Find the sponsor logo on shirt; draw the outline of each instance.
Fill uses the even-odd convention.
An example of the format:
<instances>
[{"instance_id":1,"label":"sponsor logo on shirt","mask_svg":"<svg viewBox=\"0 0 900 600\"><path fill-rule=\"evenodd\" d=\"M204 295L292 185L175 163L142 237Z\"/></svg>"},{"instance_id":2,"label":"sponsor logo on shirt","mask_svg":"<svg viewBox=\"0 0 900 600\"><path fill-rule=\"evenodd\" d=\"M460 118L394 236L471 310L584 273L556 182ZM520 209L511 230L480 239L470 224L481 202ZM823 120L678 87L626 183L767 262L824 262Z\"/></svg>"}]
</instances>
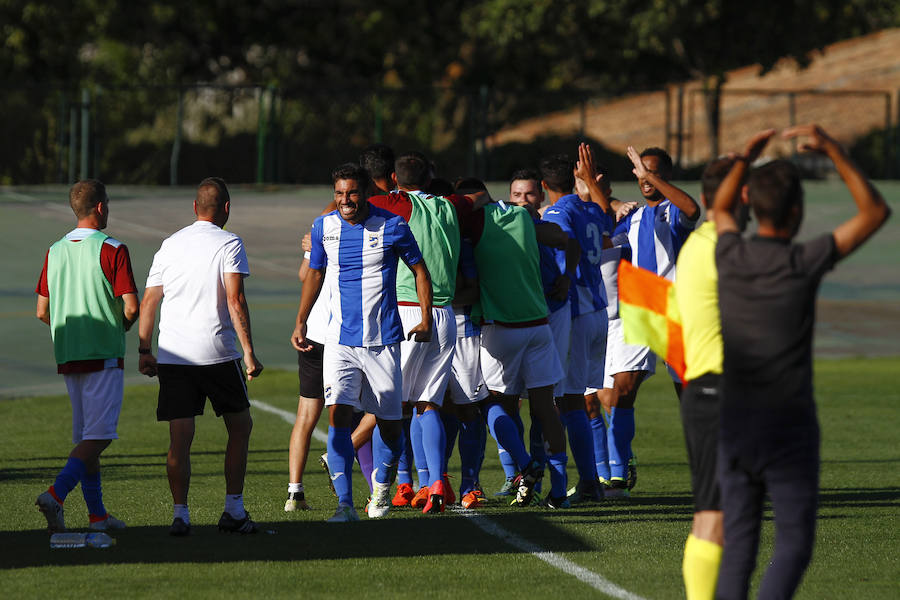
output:
<instances>
[{"instance_id":1,"label":"sponsor logo on shirt","mask_svg":"<svg viewBox=\"0 0 900 600\"><path fill-rule=\"evenodd\" d=\"M330 398L332 393L332 388L330 385L326 385L324 389L324 399L327 399L326 400Z\"/></svg>"},{"instance_id":2,"label":"sponsor logo on shirt","mask_svg":"<svg viewBox=\"0 0 900 600\"><path fill-rule=\"evenodd\" d=\"M323 237L323 241L338 241L340 240L340 236L336 235L324 235Z\"/></svg>"}]
</instances>

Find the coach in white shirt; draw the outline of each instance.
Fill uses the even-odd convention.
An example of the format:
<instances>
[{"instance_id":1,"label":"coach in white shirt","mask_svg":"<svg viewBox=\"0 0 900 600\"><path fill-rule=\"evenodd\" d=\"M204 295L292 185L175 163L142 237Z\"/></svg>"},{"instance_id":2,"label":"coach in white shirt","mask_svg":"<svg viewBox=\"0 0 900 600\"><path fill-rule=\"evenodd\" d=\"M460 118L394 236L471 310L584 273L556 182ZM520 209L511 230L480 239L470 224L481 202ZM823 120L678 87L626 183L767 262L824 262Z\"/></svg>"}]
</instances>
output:
<instances>
[{"instance_id":1,"label":"coach in white shirt","mask_svg":"<svg viewBox=\"0 0 900 600\"><path fill-rule=\"evenodd\" d=\"M190 449L195 429L194 417L202 414L207 397L217 416L223 416L228 435L225 457L226 498L224 511L218 523L219 530L254 534L258 528L244 508L242 495L252 423L245 380L234 339L241 343L247 378L251 379L262 372L263 366L254 353L248 308L244 294L243 278L249 275L248 260L240 237L222 229L229 217L230 197L224 181L218 178L206 178L199 186L194 206L196 221L164 240L151 265L141 309L147 311L139 326L140 371L149 376L159 375L160 385L156 419L169 422L170 442L167 463L167 472L174 503L174 516L170 534L180 536L191 532L187 502L190 479ZM161 303L157 360L152 353L152 337L157 309Z\"/></svg>"}]
</instances>

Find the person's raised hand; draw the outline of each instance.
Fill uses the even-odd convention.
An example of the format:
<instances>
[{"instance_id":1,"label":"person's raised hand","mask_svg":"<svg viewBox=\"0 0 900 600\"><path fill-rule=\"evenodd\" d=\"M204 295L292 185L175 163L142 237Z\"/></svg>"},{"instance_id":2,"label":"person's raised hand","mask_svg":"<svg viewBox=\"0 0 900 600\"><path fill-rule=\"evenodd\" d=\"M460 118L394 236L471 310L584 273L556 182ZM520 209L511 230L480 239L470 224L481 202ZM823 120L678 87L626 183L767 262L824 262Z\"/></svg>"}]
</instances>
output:
<instances>
[{"instance_id":1,"label":"person's raised hand","mask_svg":"<svg viewBox=\"0 0 900 600\"><path fill-rule=\"evenodd\" d=\"M834 139L822 128L816 124L806 124L788 128L782 132L782 137L786 139L791 139L799 137L805 137L809 139L800 144L798 148L800 151L813 152L825 154L840 148L839 143Z\"/></svg>"}]
</instances>

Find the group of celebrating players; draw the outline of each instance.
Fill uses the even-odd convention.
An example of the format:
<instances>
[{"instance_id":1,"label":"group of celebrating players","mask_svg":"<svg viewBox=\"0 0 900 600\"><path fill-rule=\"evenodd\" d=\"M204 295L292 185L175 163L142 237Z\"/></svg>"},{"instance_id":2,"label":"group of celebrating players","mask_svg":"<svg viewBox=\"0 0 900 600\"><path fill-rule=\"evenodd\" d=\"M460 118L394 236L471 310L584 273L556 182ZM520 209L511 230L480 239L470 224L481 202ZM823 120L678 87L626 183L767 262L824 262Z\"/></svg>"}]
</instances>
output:
<instances>
[{"instance_id":1,"label":"group of celebrating players","mask_svg":"<svg viewBox=\"0 0 900 600\"><path fill-rule=\"evenodd\" d=\"M673 162L662 148L627 149L644 203L618 201L588 145L579 145L576 160L558 154L511 175L508 201L494 200L479 179L441 180L426 157L415 151L397 156L383 143L368 147L356 163L341 164L332 174L334 197L302 241L301 297L291 343L298 352L299 403L290 442L287 511L308 509L302 482L312 434L324 407L328 407L327 453L321 458L339 505L329 522L358 521L350 481L357 460L371 493L366 509L369 518L382 518L395 506L439 514L459 496L462 508L475 509L487 501L479 482L488 430L497 443L507 483L496 494L521 507L537 504L552 509L628 495L636 480L634 405L639 386L656 369L657 356L646 347L627 344L618 308L617 269L622 259L673 282L684 331L685 383L670 370L679 397L696 509L682 564L688 598L745 598L755 562L763 498L768 493L776 509L776 549L759 594L767 598L792 596L812 555L818 483L819 443L812 388L812 334L815 298L822 275L876 232L891 213L883 199L835 140L814 124L785 130L783 136L809 138L800 148L830 157L856 203L858 213L833 231L804 243L792 243L804 215L799 172L791 162L777 160L750 170L775 131L759 132L741 152L716 159L704 170L701 197L708 220L698 227L701 205L671 182ZM38 285L37 317L50 326L59 373L64 374L73 409L73 452L53 483L36 501L52 532L64 530L63 502L70 491L81 483L93 529L124 529L125 523L107 512L102 500L99 457L115 435L122 399L125 331L139 319L140 371L160 379L157 420L169 422L168 477L174 503L173 536L191 533L187 503L194 422L208 398L229 432L225 456L226 499L218 529L243 534L259 531L242 502L251 424L246 382L264 370L255 354L243 282L250 269L241 238L224 230L232 203L224 180L210 177L201 183L193 206L197 221L166 239L154 259L140 306L126 246L101 232L108 222L109 201L103 184L93 179L73 185L69 198L78 226L49 249ZM448 459L457 446L461 471L458 491L448 480ZM754 237L741 236L750 204L758 225ZM520 411L524 397L532 417L527 445ZM157 310L161 305L157 358L151 349ZM569 487L567 443L579 477Z\"/></svg>"}]
</instances>

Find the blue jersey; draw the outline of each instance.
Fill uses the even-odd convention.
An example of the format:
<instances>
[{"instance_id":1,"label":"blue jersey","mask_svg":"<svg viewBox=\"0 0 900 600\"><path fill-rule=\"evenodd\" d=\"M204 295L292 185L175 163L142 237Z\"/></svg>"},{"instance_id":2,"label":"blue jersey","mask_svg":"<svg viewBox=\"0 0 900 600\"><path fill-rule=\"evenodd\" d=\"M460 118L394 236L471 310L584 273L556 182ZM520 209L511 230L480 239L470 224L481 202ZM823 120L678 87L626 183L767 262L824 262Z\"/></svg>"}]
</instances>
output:
<instances>
[{"instance_id":1,"label":"blue jersey","mask_svg":"<svg viewBox=\"0 0 900 600\"><path fill-rule=\"evenodd\" d=\"M538 244L538 248L540 253L540 270L543 289L548 308L551 313L555 312L566 305L567 300L561 301L553 299L549 296L557 279L564 271L565 265L561 268L557 262L556 249L542 244ZM544 221L540 219L533 219L536 225Z\"/></svg>"},{"instance_id":2,"label":"blue jersey","mask_svg":"<svg viewBox=\"0 0 900 600\"><path fill-rule=\"evenodd\" d=\"M543 219L557 224L572 238L576 239L581 247L581 256L570 291L572 317L605 309L607 305L599 267L603 228L597 221L589 217L586 203L573 193L562 197L544 211ZM565 270L565 250L554 249L560 269Z\"/></svg>"},{"instance_id":3,"label":"blue jersey","mask_svg":"<svg viewBox=\"0 0 900 600\"><path fill-rule=\"evenodd\" d=\"M698 221L691 220L676 206L666 199L654 207L645 205L623 218L616 227L613 237L613 245L629 244L632 249L632 261L636 266L646 269L674 282L676 260L682 245Z\"/></svg>"},{"instance_id":4,"label":"blue jersey","mask_svg":"<svg viewBox=\"0 0 900 600\"><path fill-rule=\"evenodd\" d=\"M400 258L410 265L423 261L420 250L405 220L387 211L370 205L369 214L364 222L354 225L347 222L335 211L317 218L312 227L312 247L310 259L310 268L321 270L327 266L325 285L330 285L332 292L329 306L331 317L325 343L337 343L348 346L366 347L393 344L405 338L397 308L396 285L397 266Z\"/></svg>"}]
</instances>

